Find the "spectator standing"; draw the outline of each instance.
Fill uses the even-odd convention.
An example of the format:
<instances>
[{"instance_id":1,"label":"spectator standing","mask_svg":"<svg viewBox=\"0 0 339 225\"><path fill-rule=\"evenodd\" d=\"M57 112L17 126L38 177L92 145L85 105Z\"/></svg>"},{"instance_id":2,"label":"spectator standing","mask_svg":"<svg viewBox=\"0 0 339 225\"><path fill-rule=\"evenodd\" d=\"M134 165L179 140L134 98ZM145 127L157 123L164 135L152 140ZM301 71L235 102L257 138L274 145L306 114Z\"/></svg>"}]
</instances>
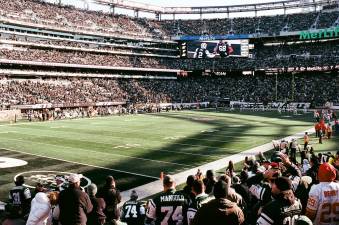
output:
<instances>
[{"instance_id":1,"label":"spectator standing","mask_svg":"<svg viewBox=\"0 0 339 225\"><path fill-rule=\"evenodd\" d=\"M193 219L197 211L203 204L207 203L207 202L212 199L205 193L205 187L202 181L200 180L195 180L193 183L192 187L192 191L195 197L192 200L189 205L187 212L187 224L190 225L191 225Z\"/></svg>"},{"instance_id":2,"label":"spectator standing","mask_svg":"<svg viewBox=\"0 0 339 225\"><path fill-rule=\"evenodd\" d=\"M134 189L131 193L129 201L125 202L123 206L122 205L121 221L127 223L127 225L144 225L145 217L145 208L142 203L137 200L138 199L138 195L136 191Z\"/></svg>"},{"instance_id":3,"label":"spectator standing","mask_svg":"<svg viewBox=\"0 0 339 225\"><path fill-rule=\"evenodd\" d=\"M19 217L26 217L30 210L31 194L30 190L26 187L24 185L24 181L25 183L24 177L21 175L16 177L15 183L15 187L13 187L10 191L9 196L9 200L12 205L13 209L14 210L18 212Z\"/></svg>"},{"instance_id":4,"label":"spectator standing","mask_svg":"<svg viewBox=\"0 0 339 225\"><path fill-rule=\"evenodd\" d=\"M66 189L60 192L59 199L59 208L60 212L59 219L61 225L86 225L87 221L87 215L92 211L93 207L89 197L86 193L81 190L80 184L80 180L82 176L78 174L71 174L68 179L69 183L69 187Z\"/></svg>"},{"instance_id":5,"label":"spectator standing","mask_svg":"<svg viewBox=\"0 0 339 225\"><path fill-rule=\"evenodd\" d=\"M324 163L319 166L318 174L319 184L312 186L309 193L309 197L306 210L306 214L315 224L320 225L338 225L339 223L338 215L339 195L339 183L333 181L336 179L336 171L334 167L328 163Z\"/></svg>"},{"instance_id":6,"label":"spectator standing","mask_svg":"<svg viewBox=\"0 0 339 225\"><path fill-rule=\"evenodd\" d=\"M97 191L97 187L96 185L92 183L93 184L89 185L87 189L90 200L93 206L93 209L88 215L87 225L102 225L105 223L105 219L106 217L103 211L104 211L106 204L105 206L105 202L103 198L97 198L96 195Z\"/></svg>"},{"instance_id":7,"label":"spectator standing","mask_svg":"<svg viewBox=\"0 0 339 225\"><path fill-rule=\"evenodd\" d=\"M237 205L237 204L227 200L228 192L228 184L221 180L217 181L214 186L213 192L215 199L208 202L202 205L198 210L192 222L192 225L205 225L209 224L218 225L238 225L243 224L244 220L244 216L242 211Z\"/></svg>"},{"instance_id":8,"label":"spectator standing","mask_svg":"<svg viewBox=\"0 0 339 225\"><path fill-rule=\"evenodd\" d=\"M99 190L97 196L99 198L103 198L105 202L106 206L104 212L106 216L106 222L113 224L117 224L116 223L120 216L120 212L118 208L118 205L121 201L121 196L120 192L116 187L115 179L111 176L107 176L105 185L100 189Z\"/></svg>"},{"instance_id":9,"label":"spectator standing","mask_svg":"<svg viewBox=\"0 0 339 225\"><path fill-rule=\"evenodd\" d=\"M181 192L177 192L175 188L176 185L174 179L168 175L163 178L163 192L158 196L148 202L148 208L146 214L146 220L145 224L151 224L154 222L155 225L173 225L185 223L185 212L187 209L189 201L185 195Z\"/></svg>"},{"instance_id":10,"label":"spectator standing","mask_svg":"<svg viewBox=\"0 0 339 225\"><path fill-rule=\"evenodd\" d=\"M186 181L186 185L183 189L183 193L187 195L186 196L190 199L194 199L195 197L195 196L192 192L192 187L195 180L195 176L191 175L187 177Z\"/></svg>"},{"instance_id":11,"label":"spectator standing","mask_svg":"<svg viewBox=\"0 0 339 225\"><path fill-rule=\"evenodd\" d=\"M215 175L213 170L207 170L206 172L206 176L203 180L203 182L206 188L205 190L206 194L211 194L213 191L213 187L216 182L216 180Z\"/></svg>"},{"instance_id":12,"label":"spectator standing","mask_svg":"<svg viewBox=\"0 0 339 225\"><path fill-rule=\"evenodd\" d=\"M226 175L227 175L232 178L233 178L235 171L234 173L235 168L234 170L234 165L232 161L233 160L230 160L228 165L226 169Z\"/></svg>"},{"instance_id":13,"label":"spectator standing","mask_svg":"<svg viewBox=\"0 0 339 225\"><path fill-rule=\"evenodd\" d=\"M51 217L51 213L52 205L56 205L58 201L58 193L56 192L51 192L47 195L46 193L42 192L38 192L33 199L31 203L31 208L29 216L26 225L43 225L47 224L48 219Z\"/></svg>"},{"instance_id":14,"label":"spectator standing","mask_svg":"<svg viewBox=\"0 0 339 225\"><path fill-rule=\"evenodd\" d=\"M293 221L301 215L302 206L299 200L295 198L294 194L292 190L292 182L286 177L278 177L272 184L272 195L275 196L275 199L263 207L263 209L257 221L257 225L278 225L291 224L291 221Z\"/></svg>"}]
</instances>

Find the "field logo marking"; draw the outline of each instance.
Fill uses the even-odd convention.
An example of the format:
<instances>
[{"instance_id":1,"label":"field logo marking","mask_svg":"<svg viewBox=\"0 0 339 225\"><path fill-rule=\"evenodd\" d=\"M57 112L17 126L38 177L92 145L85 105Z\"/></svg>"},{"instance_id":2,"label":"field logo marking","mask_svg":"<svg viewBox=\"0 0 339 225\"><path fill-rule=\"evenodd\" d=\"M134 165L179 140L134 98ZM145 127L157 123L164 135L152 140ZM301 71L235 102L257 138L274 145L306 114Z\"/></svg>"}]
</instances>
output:
<instances>
[{"instance_id":1,"label":"field logo marking","mask_svg":"<svg viewBox=\"0 0 339 225\"><path fill-rule=\"evenodd\" d=\"M56 181L57 176L59 178L58 179L62 181L61 187L64 189L68 187L69 185L68 178L71 173L70 172L50 171L26 171L28 172L23 172L16 175L15 174L14 181L15 181L17 176L23 175L25 178L26 183L25 186L31 188L35 188L36 183L40 183L49 190L57 190L58 188ZM80 184L82 188L86 188L87 187L92 183L90 179L84 176L82 176L81 180L81 184Z\"/></svg>"},{"instance_id":2,"label":"field logo marking","mask_svg":"<svg viewBox=\"0 0 339 225\"><path fill-rule=\"evenodd\" d=\"M126 145L122 145L114 146L113 149L124 148L125 149L129 149L135 147L139 147L142 145L138 144L124 144Z\"/></svg>"},{"instance_id":3,"label":"field logo marking","mask_svg":"<svg viewBox=\"0 0 339 225\"><path fill-rule=\"evenodd\" d=\"M213 133L219 131L218 129L210 129L206 130L202 130L201 133Z\"/></svg>"},{"instance_id":4,"label":"field logo marking","mask_svg":"<svg viewBox=\"0 0 339 225\"><path fill-rule=\"evenodd\" d=\"M164 140L177 140L182 138L186 138L186 136L173 136L171 137L165 137Z\"/></svg>"},{"instance_id":5,"label":"field logo marking","mask_svg":"<svg viewBox=\"0 0 339 225\"><path fill-rule=\"evenodd\" d=\"M23 166L29 164L26 161L18 159L5 157L0 157L0 168L9 168Z\"/></svg>"}]
</instances>

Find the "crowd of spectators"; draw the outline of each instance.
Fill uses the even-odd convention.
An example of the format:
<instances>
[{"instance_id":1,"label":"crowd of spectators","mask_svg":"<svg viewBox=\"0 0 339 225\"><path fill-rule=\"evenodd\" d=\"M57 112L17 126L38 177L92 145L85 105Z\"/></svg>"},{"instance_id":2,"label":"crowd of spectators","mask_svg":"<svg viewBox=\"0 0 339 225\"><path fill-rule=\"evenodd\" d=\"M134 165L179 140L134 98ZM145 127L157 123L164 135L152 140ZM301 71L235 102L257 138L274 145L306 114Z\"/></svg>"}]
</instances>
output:
<instances>
[{"instance_id":1,"label":"crowd of spectators","mask_svg":"<svg viewBox=\"0 0 339 225\"><path fill-rule=\"evenodd\" d=\"M114 15L102 12L103 11L94 11L84 10L70 6L66 6L48 3L38 0L30 0L28 1L20 0L12 2L4 0L0 0L2 7L0 11L0 16L7 18L56 27L60 28L73 29L81 31L85 30L98 33L122 34L127 36L150 37L154 36L159 37L161 33L156 23L149 23L145 28L143 19L133 19L133 18L121 15Z\"/></svg>"},{"instance_id":2,"label":"crowd of spectators","mask_svg":"<svg viewBox=\"0 0 339 225\"><path fill-rule=\"evenodd\" d=\"M36 49L8 50L2 49L0 52L0 58L5 59L42 62L61 63L87 65L111 66L116 67L132 67L155 68L167 68L165 63L161 63L166 59L160 59L155 57L129 56L110 54L95 54L86 52L78 51L77 52L73 51L44 50Z\"/></svg>"},{"instance_id":3,"label":"crowd of spectators","mask_svg":"<svg viewBox=\"0 0 339 225\"><path fill-rule=\"evenodd\" d=\"M334 66L338 64L339 56L338 57L339 47L337 40L328 42L297 43L293 44L283 44L271 46L262 45L262 43L257 43L254 50L252 58L240 57L235 57L211 59L185 59L162 57L132 55L123 55L106 52L90 52L83 50L72 51L65 49L57 49L53 48L45 49L39 48L32 46L28 47L18 46L14 49L0 49L0 59L18 60L57 63L62 63L86 65L94 65L120 67L135 67L165 69L200 70L252 70L276 68L299 67ZM155 52L158 54L174 55L164 52ZM146 53L148 52L140 49L139 53Z\"/></svg>"},{"instance_id":4,"label":"crowd of spectators","mask_svg":"<svg viewBox=\"0 0 339 225\"><path fill-rule=\"evenodd\" d=\"M268 46L263 46L260 44L254 48L254 58L260 59L271 58L288 58L292 55L306 58L320 58L323 56L331 57L335 57L339 55L339 42L335 41L331 41L327 42L313 42L309 43L287 44L283 44Z\"/></svg>"},{"instance_id":5,"label":"crowd of spectators","mask_svg":"<svg viewBox=\"0 0 339 225\"><path fill-rule=\"evenodd\" d=\"M248 102L279 101L292 100L298 102L314 102L321 105L328 101L331 102L338 102L337 83L338 75L319 73L306 73L302 74L282 74L277 77L264 75L248 76L208 76L179 78L175 80L135 79L84 78L43 80L41 79L6 79L0 80L0 104L5 106L14 105L47 104L88 104L100 102L124 102L128 101L135 104L158 103L185 103L211 101L221 98L229 98L235 101L242 100ZM274 98L277 93L277 99Z\"/></svg>"},{"instance_id":6,"label":"crowd of spectators","mask_svg":"<svg viewBox=\"0 0 339 225\"><path fill-rule=\"evenodd\" d=\"M145 47L141 44L139 45L134 43L118 44L107 42L84 41L63 39L46 39L29 37L25 35L3 34L0 33L0 40L19 41L13 45L20 46L20 42L25 42L24 46L38 44L42 46L50 48L63 47L81 48L81 50L97 50L112 51L126 53L152 54L164 55L168 56L169 55L176 56L177 52L175 49L170 49L163 47L154 45L156 46L154 48L150 47Z\"/></svg>"},{"instance_id":7,"label":"crowd of spectators","mask_svg":"<svg viewBox=\"0 0 339 225\"><path fill-rule=\"evenodd\" d=\"M222 34L220 35L229 34L255 34L259 33L263 34L277 35L282 31L294 31L307 30L311 28L327 28L333 26L339 16L339 12L336 11L332 12L318 12L304 13L270 16L235 18L222 18L214 19L192 20L169 20L161 21L162 27L168 35L211 35ZM317 19L319 15L319 19Z\"/></svg>"},{"instance_id":8,"label":"crowd of spectators","mask_svg":"<svg viewBox=\"0 0 339 225\"><path fill-rule=\"evenodd\" d=\"M105 33L123 34L131 36L164 38L168 36L180 34L189 35L216 34L225 34L229 33L242 34L253 34L258 33L279 34L280 31L295 31L319 28L327 28L336 25L335 23L339 16L339 11L325 12L314 12L269 16L234 18L226 18L195 20L169 20L157 21L152 19L140 18L133 18L121 15L114 15L98 11L83 10L72 6L66 6L48 3L38 0L31 0L27 1L21 0L10 2L12 1L0 0L2 7L0 11L0 15L8 18L59 27L60 28L68 28Z\"/></svg>"}]
</instances>

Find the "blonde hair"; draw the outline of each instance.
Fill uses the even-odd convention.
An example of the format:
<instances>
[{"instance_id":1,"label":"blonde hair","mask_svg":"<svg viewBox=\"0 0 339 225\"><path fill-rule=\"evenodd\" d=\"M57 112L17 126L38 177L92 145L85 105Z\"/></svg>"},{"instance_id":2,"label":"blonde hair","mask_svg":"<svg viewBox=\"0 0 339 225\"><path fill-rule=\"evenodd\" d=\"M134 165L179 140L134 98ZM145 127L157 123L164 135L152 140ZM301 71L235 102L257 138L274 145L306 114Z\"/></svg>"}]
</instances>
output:
<instances>
[{"instance_id":1,"label":"blonde hair","mask_svg":"<svg viewBox=\"0 0 339 225\"><path fill-rule=\"evenodd\" d=\"M58 203L59 196L59 192L50 192L49 194L48 192L48 197L50 201L51 205L57 205Z\"/></svg>"}]
</instances>

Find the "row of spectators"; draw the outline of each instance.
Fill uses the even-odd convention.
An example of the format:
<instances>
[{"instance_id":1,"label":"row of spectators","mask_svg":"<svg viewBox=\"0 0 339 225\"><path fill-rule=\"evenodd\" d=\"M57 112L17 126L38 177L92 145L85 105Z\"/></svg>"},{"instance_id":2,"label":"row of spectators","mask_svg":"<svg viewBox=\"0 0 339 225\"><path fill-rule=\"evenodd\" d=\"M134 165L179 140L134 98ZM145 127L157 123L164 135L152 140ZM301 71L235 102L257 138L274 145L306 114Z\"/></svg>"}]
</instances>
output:
<instances>
[{"instance_id":1,"label":"row of spectators","mask_svg":"<svg viewBox=\"0 0 339 225\"><path fill-rule=\"evenodd\" d=\"M90 49L93 50L104 50L121 52L126 53L126 52L133 53L149 54L172 55L176 55L177 53L175 50L169 51L166 49L159 49L159 47L154 49L137 45L132 43L122 44L114 44L106 42L94 42L74 40L62 39L58 40L54 39L44 39L34 38L23 35L23 36L19 35L9 34L0 34L0 40L9 40L14 41L25 42L25 46L30 43L35 44L40 44L50 48L63 46L67 47L80 48L86 50Z\"/></svg>"},{"instance_id":2,"label":"row of spectators","mask_svg":"<svg viewBox=\"0 0 339 225\"><path fill-rule=\"evenodd\" d=\"M330 41L328 42L314 42L298 44L284 44L269 46L262 46L261 44L255 45L254 52L254 58L260 59L271 58L275 58L273 57L279 58L290 57L290 55L301 56L307 59L313 57L319 58L325 55L327 56L334 57L339 55L339 42L335 41Z\"/></svg>"},{"instance_id":3,"label":"row of spectators","mask_svg":"<svg viewBox=\"0 0 339 225\"><path fill-rule=\"evenodd\" d=\"M322 104L326 102L339 102L338 96L337 82L338 76L334 74L313 74L307 73L294 75L288 74L282 74L277 77L260 75L254 76L217 76L190 77L173 80L131 79L109 79L99 78L87 79L83 78L46 80L30 79L32 80L8 79L0 80L0 105L49 104L86 104L100 102L123 102L128 101L135 104L140 103L164 103L183 102L187 103L194 102L212 101L218 98L229 98L232 100L240 100L251 102L275 101L275 94L280 101L291 100L298 102L314 102L318 104Z\"/></svg>"},{"instance_id":4,"label":"row of spectators","mask_svg":"<svg viewBox=\"0 0 339 225\"><path fill-rule=\"evenodd\" d=\"M334 66L338 64L339 56L338 58L339 47L337 42L329 42L327 43L316 43L274 46L258 46L255 51L253 58L237 58L233 57L218 59L181 59L158 57L151 57L130 55L130 56L114 54L93 53L82 51L72 51L52 49L43 49L20 47L13 49L0 49L0 59L20 60L59 63L65 63L87 65L114 66L135 67L167 69L202 70L208 69L211 70L248 70L291 67L304 67L327 66Z\"/></svg>"},{"instance_id":5,"label":"row of spectators","mask_svg":"<svg viewBox=\"0 0 339 225\"><path fill-rule=\"evenodd\" d=\"M2 49L0 52L0 58L6 59L17 60L46 62L75 64L90 65L129 67L159 68L166 68L166 64L160 63L166 59L160 59L153 57L127 56L122 55L104 54L94 54L86 52L82 52L49 50L32 49L12 50L8 50Z\"/></svg>"},{"instance_id":6,"label":"row of spectators","mask_svg":"<svg viewBox=\"0 0 339 225\"><path fill-rule=\"evenodd\" d=\"M199 35L228 34L228 33L235 34L252 34L263 33L273 35L277 35L282 31L298 31L302 30L326 28L339 25L336 22L339 17L339 11L334 11L332 12L318 12L304 13L270 16L235 18L229 19L225 18L197 20L171 20L161 21L162 27L169 35L179 34L184 35Z\"/></svg>"},{"instance_id":7,"label":"row of spectators","mask_svg":"<svg viewBox=\"0 0 339 225\"><path fill-rule=\"evenodd\" d=\"M99 11L91 11L78 9L70 6L62 6L43 2L42 0L31 0L27 1L21 0L10 2L12 1L0 0L2 7L0 11L0 15L14 19L56 26L64 28L69 28L101 32L106 33L125 34L130 35L162 38L167 35L182 34L194 35L209 34L223 34L230 33L247 34L262 33L277 34L281 31L291 31L306 30L312 28L326 28L337 25L336 22L339 16L339 12L335 11L329 12L316 12L271 16L251 17L228 19L227 18L219 19L189 20L167 20L158 22L154 20L144 18L140 19L119 15L113 15Z\"/></svg>"},{"instance_id":8,"label":"row of spectators","mask_svg":"<svg viewBox=\"0 0 339 225\"><path fill-rule=\"evenodd\" d=\"M3 16L7 18L29 22L63 28L79 30L83 31L84 30L95 32L120 34L145 37L158 36L157 29L158 25L151 23L146 27L144 27L144 23L142 19L133 19L129 17L121 15L114 16L110 14L99 11L93 11L83 10L70 6L65 6L47 3L39 0L30 0L28 1L22 0L11 2L5 0L1 0L0 3L2 7L0 11L0 16Z\"/></svg>"}]
</instances>

